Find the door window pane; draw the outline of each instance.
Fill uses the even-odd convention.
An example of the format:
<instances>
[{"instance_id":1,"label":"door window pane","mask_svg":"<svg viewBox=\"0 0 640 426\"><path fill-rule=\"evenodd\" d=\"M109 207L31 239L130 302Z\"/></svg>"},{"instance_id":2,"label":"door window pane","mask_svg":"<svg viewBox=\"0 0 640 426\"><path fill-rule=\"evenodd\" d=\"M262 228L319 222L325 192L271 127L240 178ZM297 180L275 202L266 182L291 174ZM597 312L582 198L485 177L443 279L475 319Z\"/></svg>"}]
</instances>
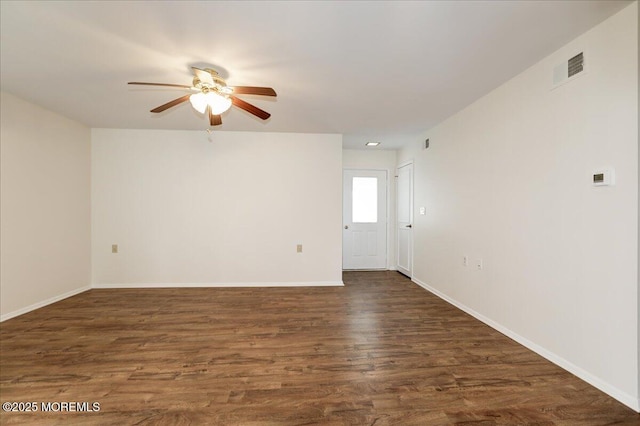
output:
<instances>
[{"instance_id":1,"label":"door window pane","mask_svg":"<svg viewBox=\"0 0 640 426\"><path fill-rule=\"evenodd\" d=\"M377 178L373 177L354 177L352 183L352 223L377 223L377 207L378 203L377 198Z\"/></svg>"}]
</instances>

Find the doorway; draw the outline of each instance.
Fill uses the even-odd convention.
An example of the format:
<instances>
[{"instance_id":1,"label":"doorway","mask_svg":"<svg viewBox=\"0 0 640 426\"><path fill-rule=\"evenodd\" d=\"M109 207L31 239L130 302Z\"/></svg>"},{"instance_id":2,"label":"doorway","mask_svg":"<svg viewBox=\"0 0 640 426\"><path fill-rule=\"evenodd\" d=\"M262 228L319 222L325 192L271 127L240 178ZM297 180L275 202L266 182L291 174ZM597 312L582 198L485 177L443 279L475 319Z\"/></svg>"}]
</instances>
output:
<instances>
[{"instance_id":1,"label":"doorway","mask_svg":"<svg viewBox=\"0 0 640 426\"><path fill-rule=\"evenodd\" d=\"M387 172L383 170L343 170L343 270L352 270L387 269Z\"/></svg>"}]
</instances>

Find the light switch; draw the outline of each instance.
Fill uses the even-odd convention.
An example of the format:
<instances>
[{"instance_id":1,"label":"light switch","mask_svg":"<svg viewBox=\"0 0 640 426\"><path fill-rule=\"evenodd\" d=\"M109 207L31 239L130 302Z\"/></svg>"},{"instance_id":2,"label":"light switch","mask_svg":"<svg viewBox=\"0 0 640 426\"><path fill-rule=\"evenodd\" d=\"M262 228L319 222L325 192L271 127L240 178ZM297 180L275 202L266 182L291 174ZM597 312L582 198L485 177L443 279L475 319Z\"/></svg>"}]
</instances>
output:
<instances>
[{"instance_id":1,"label":"light switch","mask_svg":"<svg viewBox=\"0 0 640 426\"><path fill-rule=\"evenodd\" d=\"M298 244L296 248L297 252L298 253L302 253L302 244Z\"/></svg>"},{"instance_id":2,"label":"light switch","mask_svg":"<svg viewBox=\"0 0 640 426\"><path fill-rule=\"evenodd\" d=\"M426 213L426 207L423 206L419 208L419 214L421 215L425 215Z\"/></svg>"},{"instance_id":3,"label":"light switch","mask_svg":"<svg viewBox=\"0 0 640 426\"><path fill-rule=\"evenodd\" d=\"M117 254L118 252L118 245L116 244L112 244L112 253Z\"/></svg>"}]
</instances>

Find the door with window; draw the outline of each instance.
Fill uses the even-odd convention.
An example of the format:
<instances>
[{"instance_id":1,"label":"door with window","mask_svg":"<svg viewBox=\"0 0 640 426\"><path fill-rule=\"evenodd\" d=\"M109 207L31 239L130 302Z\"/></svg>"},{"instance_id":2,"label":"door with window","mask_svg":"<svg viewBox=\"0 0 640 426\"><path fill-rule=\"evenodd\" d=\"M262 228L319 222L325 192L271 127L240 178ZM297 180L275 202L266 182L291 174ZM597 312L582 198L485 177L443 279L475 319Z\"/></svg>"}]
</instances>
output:
<instances>
[{"instance_id":1,"label":"door with window","mask_svg":"<svg viewBox=\"0 0 640 426\"><path fill-rule=\"evenodd\" d=\"M387 172L383 170L344 170L343 175L343 269L350 270L387 269Z\"/></svg>"}]
</instances>

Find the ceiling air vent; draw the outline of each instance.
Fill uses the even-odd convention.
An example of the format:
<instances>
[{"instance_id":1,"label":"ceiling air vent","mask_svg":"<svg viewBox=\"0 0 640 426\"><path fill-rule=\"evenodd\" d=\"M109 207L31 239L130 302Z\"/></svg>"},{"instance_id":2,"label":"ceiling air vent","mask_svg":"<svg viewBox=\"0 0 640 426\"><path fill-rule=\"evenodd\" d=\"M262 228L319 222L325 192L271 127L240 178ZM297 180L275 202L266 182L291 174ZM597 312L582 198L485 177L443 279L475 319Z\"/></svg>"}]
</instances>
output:
<instances>
[{"instance_id":1,"label":"ceiling air vent","mask_svg":"<svg viewBox=\"0 0 640 426\"><path fill-rule=\"evenodd\" d=\"M568 60L568 76L569 78L583 71L584 67L584 56L582 52Z\"/></svg>"},{"instance_id":2,"label":"ceiling air vent","mask_svg":"<svg viewBox=\"0 0 640 426\"><path fill-rule=\"evenodd\" d=\"M564 61L553 68L553 78L552 89L553 89L568 82L581 75L585 70L584 51L576 54L566 61Z\"/></svg>"}]
</instances>

